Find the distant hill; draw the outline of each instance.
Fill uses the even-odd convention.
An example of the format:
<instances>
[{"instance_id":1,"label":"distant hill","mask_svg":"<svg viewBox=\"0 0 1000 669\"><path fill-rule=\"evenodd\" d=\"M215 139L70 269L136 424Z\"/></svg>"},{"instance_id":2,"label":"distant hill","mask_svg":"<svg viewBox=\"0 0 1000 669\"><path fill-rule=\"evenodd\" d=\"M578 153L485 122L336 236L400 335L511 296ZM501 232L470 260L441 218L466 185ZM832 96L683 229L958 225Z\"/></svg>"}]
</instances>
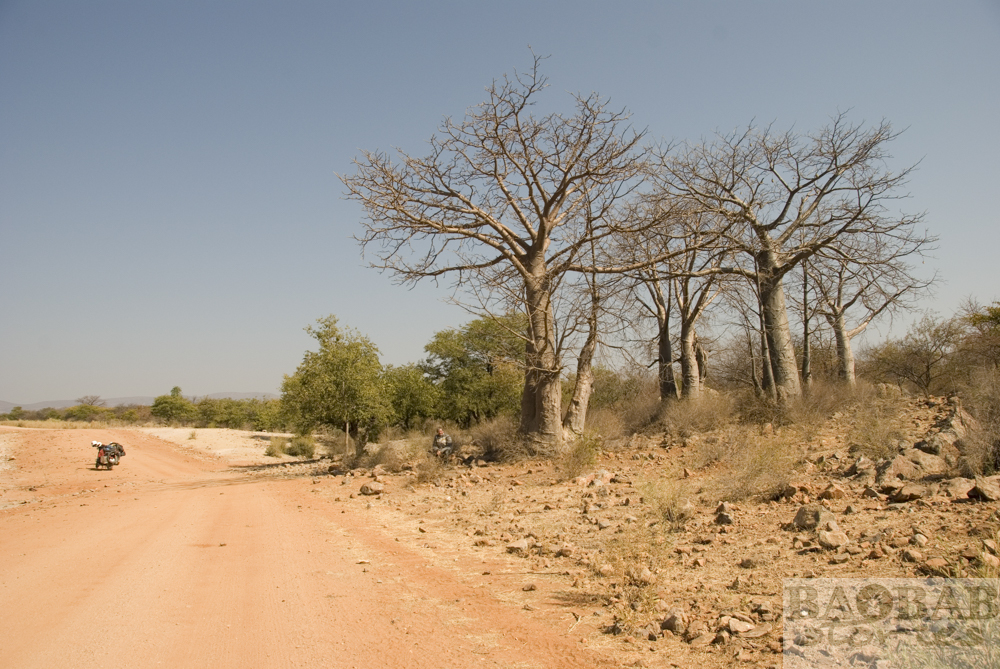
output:
<instances>
[{"instance_id":1,"label":"distant hill","mask_svg":"<svg viewBox=\"0 0 1000 669\"><path fill-rule=\"evenodd\" d=\"M9 413L16 405L27 411L34 411L46 408L60 409L78 405L77 400L57 400L38 402L30 404L21 404L0 400L0 413ZM216 399L230 398L239 400L255 398L264 399L276 399L278 395L271 393L255 392L257 393L223 392L200 396L187 396L191 399L196 401L205 397ZM151 396L137 396L133 397L102 398L106 406L111 407L123 405L152 405L155 398Z\"/></svg>"}]
</instances>

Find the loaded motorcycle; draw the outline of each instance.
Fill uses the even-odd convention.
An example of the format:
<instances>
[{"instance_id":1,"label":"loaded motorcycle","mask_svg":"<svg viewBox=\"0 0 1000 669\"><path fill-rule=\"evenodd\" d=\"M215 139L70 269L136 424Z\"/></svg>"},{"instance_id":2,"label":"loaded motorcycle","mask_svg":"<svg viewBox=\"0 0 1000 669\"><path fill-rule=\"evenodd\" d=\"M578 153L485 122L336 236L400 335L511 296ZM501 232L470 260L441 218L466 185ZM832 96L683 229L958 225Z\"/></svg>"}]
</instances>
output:
<instances>
[{"instance_id":1,"label":"loaded motorcycle","mask_svg":"<svg viewBox=\"0 0 1000 669\"><path fill-rule=\"evenodd\" d=\"M95 465L96 470L104 466L110 471L114 465L120 464L120 457L125 455L124 448L116 442L112 442L108 444L104 444L98 441L92 441L92 446L99 449Z\"/></svg>"}]
</instances>

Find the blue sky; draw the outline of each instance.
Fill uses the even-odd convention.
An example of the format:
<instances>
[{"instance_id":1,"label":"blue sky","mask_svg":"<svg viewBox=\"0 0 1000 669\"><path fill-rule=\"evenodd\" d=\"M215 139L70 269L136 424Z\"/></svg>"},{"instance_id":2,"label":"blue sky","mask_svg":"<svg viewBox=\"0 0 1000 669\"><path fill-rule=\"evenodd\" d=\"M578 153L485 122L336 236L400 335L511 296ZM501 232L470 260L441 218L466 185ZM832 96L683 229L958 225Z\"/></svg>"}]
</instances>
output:
<instances>
[{"instance_id":1,"label":"blue sky","mask_svg":"<svg viewBox=\"0 0 1000 669\"><path fill-rule=\"evenodd\" d=\"M964 297L999 300L1000 210L991 203L1000 178L1000 3L995 0L819 2L400 2L0 0L0 399L24 404L96 394L106 397L163 394L177 384L190 396L230 390L275 392L313 342L302 328L328 313L372 338L390 364L417 361L433 332L467 321L466 313L443 302L449 291L429 285L409 290L366 266L352 237L360 230L361 207L344 199L337 173L348 173L360 150L400 148L420 155L444 116L461 117L493 79L530 65L531 52L549 56L543 68L551 83L543 104L571 112L570 92L598 92L633 113L634 124L655 139L694 141L756 121L809 133L846 109L854 122L876 123L885 117L905 133L891 145L896 167L922 161L911 181L906 211L926 211L926 227L942 241L926 270L938 269L944 281L925 307L950 314Z\"/></svg>"}]
</instances>

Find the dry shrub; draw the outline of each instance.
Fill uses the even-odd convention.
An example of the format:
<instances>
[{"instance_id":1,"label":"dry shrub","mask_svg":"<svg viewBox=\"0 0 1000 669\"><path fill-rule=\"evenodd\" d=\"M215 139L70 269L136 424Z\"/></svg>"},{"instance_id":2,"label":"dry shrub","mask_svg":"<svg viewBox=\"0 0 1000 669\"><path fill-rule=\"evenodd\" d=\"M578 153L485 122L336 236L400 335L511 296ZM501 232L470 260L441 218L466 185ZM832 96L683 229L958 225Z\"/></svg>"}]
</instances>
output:
<instances>
[{"instance_id":1,"label":"dry shrub","mask_svg":"<svg viewBox=\"0 0 1000 669\"><path fill-rule=\"evenodd\" d=\"M437 457L428 456L417 463L416 467L417 479L417 483L425 483L436 482L442 475L444 471L444 465Z\"/></svg>"},{"instance_id":2,"label":"dry shrub","mask_svg":"<svg viewBox=\"0 0 1000 669\"><path fill-rule=\"evenodd\" d=\"M472 427L467 431L466 442L480 450L482 459L489 460L507 462L517 461L525 459L531 455L531 451L519 433L514 418L507 416L502 416L478 424Z\"/></svg>"},{"instance_id":3,"label":"dry shrub","mask_svg":"<svg viewBox=\"0 0 1000 669\"><path fill-rule=\"evenodd\" d=\"M661 524L640 523L631 523L621 532L610 536L593 566L598 573L610 574L612 593L609 607L614 617L614 622L609 630L615 633L630 633L645 625L655 614L655 603L657 599L657 568L669 560L672 545Z\"/></svg>"},{"instance_id":4,"label":"dry shrub","mask_svg":"<svg viewBox=\"0 0 1000 669\"><path fill-rule=\"evenodd\" d=\"M622 425L622 432L619 436L627 434L632 434L645 428L655 422L660 412L660 405L659 390L655 380L649 380L637 387L635 393L629 397L628 401L619 406L617 412Z\"/></svg>"},{"instance_id":5,"label":"dry shrub","mask_svg":"<svg viewBox=\"0 0 1000 669\"><path fill-rule=\"evenodd\" d=\"M796 426L808 439L812 438L821 426L836 412L848 409L862 398L872 396L873 388L865 382L860 381L853 387L845 383L816 378L805 391L802 397L796 399L783 411L782 422Z\"/></svg>"},{"instance_id":6,"label":"dry shrub","mask_svg":"<svg viewBox=\"0 0 1000 669\"><path fill-rule=\"evenodd\" d=\"M693 516L693 508L689 501L689 491L688 486L678 481L664 479L647 483L641 487L642 499L649 509L654 520L665 528L672 532L682 531L686 523Z\"/></svg>"},{"instance_id":7,"label":"dry shrub","mask_svg":"<svg viewBox=\"0 0 1000 669\"><path fill-rule=\"evenodd\" d=\"M603 408L587 412L586 427L587 431L598 435L606 440L612 440L620 438L626 434L626 426L622 414L619 410L610 408Z\"/></svg>"},{"instance_id":8,"label":"dry shrub","mask_svg":"<svg viewBox=\"0 0 1000 669\"><path fill-rule=\"evenodd\" d=\"M697 399L670 401L662 408L659 421L665 431L673 435L684 438L695 434L719 429L730 423L733 417L733 402L729 395L707 390Z\"/></svg>"},{"instance_id":9,"label":"dry shrub","mask_svg":"<svg viewBox=\"0 0 1000 669\"><path fill-rule=\"evenodd\" d=\"M905 436L903 428L901 399L889 396L879 396L875 393L860 392L857 396L857 403L852 411L852 426L847 435L847 439L851 452L862 454L876 461L894 457L898 449L898 444Z\"/></svg>"},{"instance_id":10,"label":"dry shrub","mask_svg":"<svg viewBox=\"0 0 1000 669\"><path fill-rule=\"evenodd\" d=\"M572 479L594 469L597 463L601 447L601 438L589 433L579 437L559 459L557 467L563 479Z\"/></svg>"},{"instance_id":11,"label":"dry shrub","mask_svg":"<svg viewBox=\"0 0 1000 669\"><path fill-rule=\"evenodd\" d=\"M419 459L426 449L421 448L420 444L425 440L422 438L416 441L406 440L397 440L389 442L379 447L372 455L370 459L370 466L381 466L389 472L398 472L402 471L413 462Z\"/></svg>"},{"instance_id":12,"label":"dry shrub","mask_svg":"<svg viewBox=\"0 0 1000 669\"><path fill-rule=\"evenodd\" d=\"M970 429L968 434L962 439L963 453L962 462L963 476L990 475L1000 470L1000 371L994 369L975 374L961 394L966 408L978 424Z\"/></svg>"},{"instance_id":13,"label":"dry shrub","mask_svg":"<svg viewBox=\"0 0 1000 669\"><path fill-rule=\"evenodd\" d=\"M264 455L268 457L280 457L285 454L285 450L289 440L284 437L274 436L270 438L269 443L265 451Z\"/></svg>"},{"instance_id":14,"label":"dry shrub","mask_svg":"<svg viewBox=\"0 0 1000 669\"><path fill-rule=\"evenodd\" d=\"M715 486L718 498L731 501L736 501L751 498L771 498L788 482L798 453L797 443L794 436L754 434L742 428L731 428L720 442L725 443L725 452L721 460L724 469L717 476Z\"/></svg>"}]
</instances>

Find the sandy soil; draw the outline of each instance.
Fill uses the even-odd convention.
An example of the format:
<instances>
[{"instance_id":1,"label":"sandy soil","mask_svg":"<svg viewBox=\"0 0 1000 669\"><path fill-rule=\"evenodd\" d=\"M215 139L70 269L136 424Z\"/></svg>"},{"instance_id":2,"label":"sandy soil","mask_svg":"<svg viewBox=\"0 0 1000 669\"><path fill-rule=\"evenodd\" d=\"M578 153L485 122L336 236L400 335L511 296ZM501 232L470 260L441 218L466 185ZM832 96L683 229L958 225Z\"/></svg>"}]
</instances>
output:
<instances>
[{"instance_id":1,"label":"sandy soil","mask_svg":"<svg viewBox=\"0 0 1000 669\"><path fill-rule=\"evenodd\" d=\"M282 477L229 465L220 452L246 460L253 447L227 438L212 442L201 434L182 445L136 430L22 430L0 428L7 467L0 475L0 550L0 667L20 669L62 667L568 667L616 666L610 655L589 647L579 631L569 632L573 618L540 594L539 611L526 611L520 597L523 567L506 558L431 547L417 522L398 523L387 503L318 492L336 484L334 478ZM124 443L128 453L113 471L95 471L91 439Z\"/></svg>"},{"instance_id":2,"label":"sandy soil","mask_svg":"<svg viewBox=\"0 0 1000 669\"><path fill-rule=\"evenodd\" d=\"M794 478L799 493L778 502L743 501L725 508L730 521L719 524L717 490L727 474L715 464L698 466L698 445L718 437L706 434L680 444L662 435L639 435L606 451L591 476L569 481L551 462L445 468L420 476L410 468L343 471L326 461L265 458L269 435L216 429L49 430L0 428L0 669L44 667L621 667L703 669L781 666L782 579L820 577L914 577L926 573L924 560L944 559L952 573L973 573L1000 532L1000 502L975 502L947 490L944 481L924 480L925 496L902 505L869 496L864 479L849 476L846 416L829 422L800 445L807 457ZM605 573L611 547L650 522L649 484L686 490L691 515L649 564L657 608L623 632L612 634L625 602L621 574ZM818 546L814 535L789 527L801 505L815 498L833 481L844 495L824 502L851 541L835 551ZM910 443L940 430L949 409L943 402L912 402L907 417ZM90 440L122 442L128 453L113 471L96 471ZM697 643L733 615L757 624L755 631L720 642ZM658 625L672 609L684 611L686 632L661 632ZM363 485L383 486L379 495L361 495ZM923 557L915 561L906 555L917 548Z\"/></svg>"}]
</instances>

